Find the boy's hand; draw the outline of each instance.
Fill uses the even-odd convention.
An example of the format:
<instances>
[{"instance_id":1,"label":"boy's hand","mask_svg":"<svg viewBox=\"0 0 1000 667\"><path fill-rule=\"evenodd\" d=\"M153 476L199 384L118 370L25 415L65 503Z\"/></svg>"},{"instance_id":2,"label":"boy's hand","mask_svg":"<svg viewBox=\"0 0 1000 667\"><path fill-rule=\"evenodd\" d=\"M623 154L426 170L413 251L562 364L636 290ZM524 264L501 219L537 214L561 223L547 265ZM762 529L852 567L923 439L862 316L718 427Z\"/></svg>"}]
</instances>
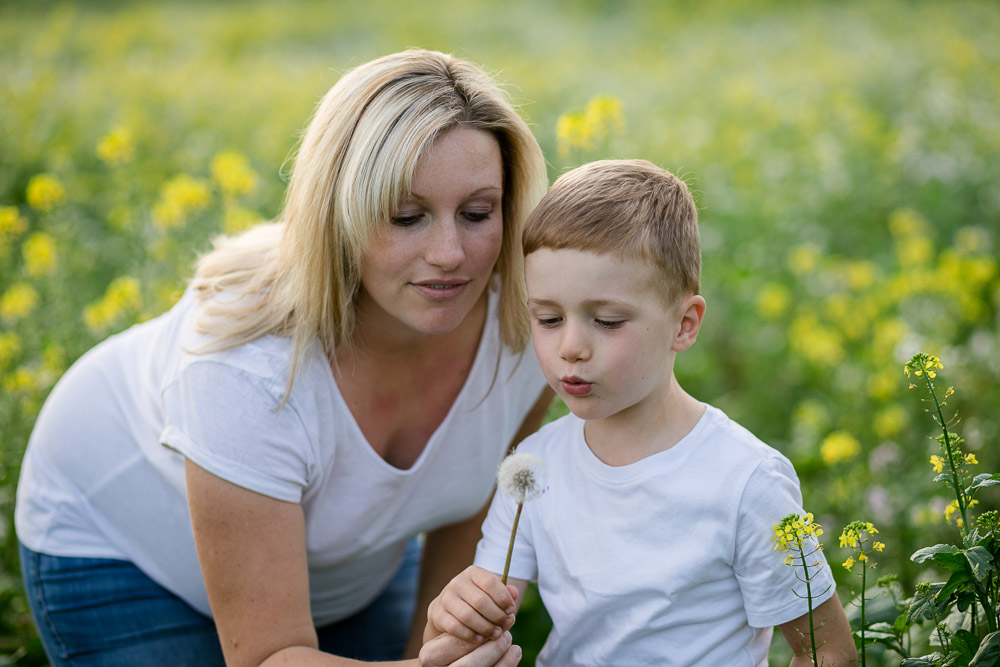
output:
<instances>
[{"instance_id":1,"label":"boy's hand","mask_svg":"<svg viewBox=\"0 0 1000 667\"><path fill-rule=\"evenodd\" d=\"M512 638L509 632L504 632L498 639L480 644L472 643L447 634L443 634L425 643L420 651L417 663L420 667L514 667L519 664L522 653L520 647L512 643Z\"/></svg>"},{"instance_id":2,"label":"boy's hand","mask_svg":"<svg viewBox=\"0 0 1000 667\"><path fill-rule=\"evenodd\" d=\"M496 575L476 566L470 566L454 578L430 604L428 610L428 621L424 636L425 642L441 634L446 633L463 640L478 643L497 638L513 625L518 589L513 585L504 586Z\"/></svg>"}]
</instances>

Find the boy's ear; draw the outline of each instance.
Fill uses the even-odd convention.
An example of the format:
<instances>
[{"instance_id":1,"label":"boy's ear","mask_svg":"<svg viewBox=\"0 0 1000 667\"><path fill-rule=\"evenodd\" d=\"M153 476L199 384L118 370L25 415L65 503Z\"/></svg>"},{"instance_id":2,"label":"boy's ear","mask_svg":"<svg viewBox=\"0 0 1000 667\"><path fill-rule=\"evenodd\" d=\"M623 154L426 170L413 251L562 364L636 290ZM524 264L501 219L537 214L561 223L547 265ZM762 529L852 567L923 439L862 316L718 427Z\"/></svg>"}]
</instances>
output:
<instances>
[{"instance_id":1,"label":"boy's ear","mask_svg":"<svg viewBox=\"0 0 1000 667\"><path fill-rule=\"evenodd\" d=\"M681 313L681 319L679 328L671 347L672 351L679 352L685 350L693 345L700 330L706 306L705 299L700 295L690 295L681 302L678 308Z\"/></svg>"}]
</instances>

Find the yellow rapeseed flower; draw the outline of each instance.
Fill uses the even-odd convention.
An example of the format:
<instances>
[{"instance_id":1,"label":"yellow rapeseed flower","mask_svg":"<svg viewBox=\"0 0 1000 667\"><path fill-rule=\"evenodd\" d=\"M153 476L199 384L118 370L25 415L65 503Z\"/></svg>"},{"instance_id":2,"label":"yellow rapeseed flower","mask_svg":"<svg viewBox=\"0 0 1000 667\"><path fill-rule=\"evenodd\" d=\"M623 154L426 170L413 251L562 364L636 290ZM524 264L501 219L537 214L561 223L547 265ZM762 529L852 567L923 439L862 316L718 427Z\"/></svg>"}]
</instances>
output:
<instances>
[{"instance_id":1,"label":"yellow rapeseed flower","mask_svg":"<svg viewBox=\"0 0 1000 667\"><path fill-rule=\"evenodd\" d=\"M576 112L563 114L557 119L556 127L557 149L560 156L565 157L575 148L587 150L593 147L593 139L590 134L583 113Z\"/></svg>"},{"instance_id":2,"label":"yellow rapeseed flower","mask_svg":"<svg viewBox=\"0 0 1000 667\"><path fill-rule=\"evenodd\" d=\"M839 538L839 544L841 548L848 547L856 551L843 564L844 568L850 570L857 563L867 563L869 559L865 544L871 542L869 549L880 552L884 550L885 544L874 540L873 536L879 532L871 522L859 521L851 521L844 529ZM876 566L872 562L871 567Z\"/></svg>"},{"instance_id":3,"label":"yellow rapeseed flower","mask_svg":"<svg viewBox=\"0 0 1000 667\"><path fill-rule=\"evenodd\" d=\"M37 304L38 300L37 292L29 285L25 283L16 283L7 289L0 298L0 319L10 324L29 314Z\"/></svg>"},{"instance_id":4,"label":"yellow rapeseed flower","mask_svg":"<svg viewBox=\"0 0 1000 667\"><path fill-rule=\"evenodd\" d=\"M124 276L115 279L109 286L103 298L85 308L83 316L86 325L90 331L96 335L103 333L117 323L122 316L130 312L134 312L140 309L142 304L140 284L135 278Z\"/></svg>"},{"instance_id":5,"label":"yellow rapeseed flower","mask_svg":"<svg viewBox=\"0 0 1000 667\"><path fill-rule=\"evenodd\" d=\"M261 216L249 209L238 207L227 207L224 214L223 223L223 232L228 235L234 235L246 230L262 221Z\"/></svg>"},{"instance_id":6,"label":"yellow rapeseed flower","mask_svg":"<svg viewBox=\"0 0 1000 667\"><path fill-rule=\"evenodd\" d=\"M245 195L253 191L257 184L257 175L251 168L247 159L240 153L233 151L225 151L217 154L213 159L211 165L211 173L213 178L225 195L230 196Z\"/></svg>"},{"instance_id":7,"label":"yellow rapeseed flower","mask_svg":"<svg viewBox=\"0 0 1000 667\"><path fill-rule=\"evenodd\" d=\"M761 316L768 319L773 319L781 316L787 311L791 301L791 293L785 286L775 283L768 283L761 291L758 296L757 303L757 309Z\"/></svg>"},{"instance_id":8,"label":"yellow rapeseed flower","mask_svg":"<svg viewBox=\"0 0 1000 667\"><path fill-rule=\"evenodd\" d=\"M598 140L603 140L612 134L623 132L625 125L623 111L623 103L617 97L610 95L598 95L589 100L584 112L585 121L588 125L591 136Z\"/></svg>"},{"instance_id":9,"label":"yellow rapeseed flower","mask_svg":"<svg viewBox=\"0 0 1000 667\"><path fill-rule=\"evenodd\" d=\"M795 318L790 325L788 333L790 348L799 356L819 366L834 367L842 362L846 354L843 345L843 338L836 330L821 323L815 315L805 313Z\"/></svg>"},{"instance_id":10,"label":"yellow rapeseed flower","mask_svg":"<svg viewBox=\"0 0 1000 667\"><path fill-rule=\"evenodd\" d=\"M96 155L109 166L114 166L127 163L131 160L134 154L134 143L131 130L126 127L117 127L99 141L96 148Z\"/></svg>"},{"instance_id":11,"label":"yellow rapeseed flower","mask_svg":"<svg viewBox=\"0 0 1000 667\"><path fill-rule=\"evenodd\" d=\"M802 244L792 249L788 257L788 266L792 272L798 275L805 275L811 273L817 268L821 255L819 248L812 244Z\"/></svg>"},{"instance_id":12,"label":"yellow rapeseed flower","mask_svg":"<svg viewBox=\"0 0 1000 667\"><path fill-rule=\"evenodd\" d=\"M164 230L181 225L190 214L202 210L208 206L211 197L209 188L206 182L192 177L186 174L181 174L166 182L162 187L159 199L153 208L152 215L154 224Z\"/></svg>"},{"instance_id":13,"label":"yellow rapeseed flower","mask_svg":"<svg viewBox=\"0 0 1000 667\"><path fill-rule=\"evenodd\" d=\"M964 458L966 464L971 465L978 465L978 460L974 453L967 453Z\"/></svg>"},{"instance_id":14,"label":"yellow rapeseed flower","mask_svg":"<svg viewBox=\"0 0 1000 667\"><path fill-rule=\"evenodd\" d=\"M827 465L831 465L851 459L859 453L860 449L860 443L851 435L844 431L836 431L826 437L820 447L820 453L823 460Z\"/></svg>"},{"instance_id":15,"label":"yellow rapeseed flower","mask_svg":"<svg viewBox=\"0 0 1000 667\"><path fill-rule=\"evenodd\" d=\"M929 461L932 466L933 470L937 473L942 473L945 462L944 459L936 455L932 455Z\"/></svg>"},{"instance_id":16,"label":"yellow rapeseed flower","mask_svg":"<svg viewBox=\"0 0 1000 667\"><path fill-rule=\"evenodd\" d=\"M877 268L872 262L863 260L849 261L843 267L849 289L860 290L870 287L874 284L877 273Z\"/></svg>"},{"instance_id":17,"label":"yellow rapeseed flower","mask_svg":"<svg viewBox=\"0 0 1000 667\"><path fill-rule=\"evenodd\" d=\"M27 223L19 214L19 209L15 206L0 206L0 245L15 239L27 229Z\"/></svg>"},{"instance_id":18,"label":"yellow rapeseed flower","mask_svg":"<svg viewBox=\"0 0 1000 667\"><path fill-rule=\"evenodd\" d=\"M911 236L921 236L926 234L928 229L928 224L920 214L913 210L904 208L893 211L890 215L888 222L890 231L895 237L899 238Z\"/></svg>"},{"instance_id":19,"label":"yellow rapeseed flower","mask_svg":"<svg viewBox=\"0 0 1000 667\"><path fill-rule=\"evenodd\" d=\"M11 361L17 358L21 353L22 349L20 337L15 332L5 332L0 334L0 370L4 367Z\"/></svg>"},{"instance_id":20,"label":"yellow rapeseed flower","mask_svg":"<svg viewBox=\"0 0 1000 667\"><path fill-rule=\"evenodd\" d=\"M30 179L26 192L26 198L29 205L41 211L49 211L65 199L65 190L61 183L52 175L44 173L36 175Z\"/></svg>"},{"instance_id":21,"label":"yellow rapeseed flower","mask_svg":"<svg viewBox=\"0 0 1000 667\"><path fill-rule=\"evenodd\" d=\"M22 247L22 253L25 273L32 277L39 277L50 274L55 269L57 262L57 256L55 240L48 234L44 232L37 232L26 239Z\"/></svg>"},{"instance_id":22,"label":"yellow rapeseed flower","mask_svg":"<svg viewBox=\"0 0 1000 667\"><path fill-rule=\"evenodd\" d=\"M850 557L842 564L844 568L848 570L852 569L855 563L854 557Z\"/></svg>"},{"instance_id":23,"label":"yellow rapeseed flower","mask_svg":"<svg viewBox=\"0 0 1000 667\"><path fill-rule=\"evenodd\" d=\"M880 438L885 439L891 438L897 435L902 429L906 422L908 413L901 405L891 405L876 413L873 424L876 433Z\"/></svg>"}]
</instances>

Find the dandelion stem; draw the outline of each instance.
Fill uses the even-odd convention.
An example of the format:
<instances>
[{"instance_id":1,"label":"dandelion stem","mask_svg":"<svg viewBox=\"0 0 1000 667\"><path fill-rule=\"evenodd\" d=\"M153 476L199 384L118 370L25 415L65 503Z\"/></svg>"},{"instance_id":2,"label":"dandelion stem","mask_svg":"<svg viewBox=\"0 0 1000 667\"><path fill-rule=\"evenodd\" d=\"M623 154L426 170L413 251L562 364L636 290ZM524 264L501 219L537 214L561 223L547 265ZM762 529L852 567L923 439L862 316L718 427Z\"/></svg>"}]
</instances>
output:
<instances>
[{"instance_id":1,"label":"dandelion stem","mask_svg":"<svg viewBox=\"0 0 1000 667\"><path fill-rule=\"evenodd\" d=\"M517 510L515 516L511 533L503 574L501 580L504 585L507 583L508 575L516 533L520 516L523 506L523 501L517 504Z\"/></svg>"}]
</instances>

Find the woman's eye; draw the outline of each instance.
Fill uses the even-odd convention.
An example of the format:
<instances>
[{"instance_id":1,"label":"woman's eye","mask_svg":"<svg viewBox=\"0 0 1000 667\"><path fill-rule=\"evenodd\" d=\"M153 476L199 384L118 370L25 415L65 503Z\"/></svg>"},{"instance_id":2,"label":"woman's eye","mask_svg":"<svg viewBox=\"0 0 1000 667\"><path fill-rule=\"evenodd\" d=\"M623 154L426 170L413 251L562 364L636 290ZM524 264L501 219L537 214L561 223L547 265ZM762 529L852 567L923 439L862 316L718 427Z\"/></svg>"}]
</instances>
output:
<instances>
[{"instance_id":1,"label":"woman's eye","mask_svg":"<svg viewBox=\"0 0 1000 667\"><path fill-rule=\"evenodd\" d=\"M462 215L468 220L472 222L481 222L487 220L491 215L493 211L467 211Z\"/></svg>"},{"instance_id":2,"label":"woman's eye","mask_svg":"<svg viewBox=\"0 0 1000 667\"><path fill-rule=\"evenodd\" d=\"M410 226L416 224L421 219L422 215L415 213L413 214L404 214L395 216L391 218L392 223L399 226Z\"/></svg>"},{"instance_id":3,"label":"woman's eye","mask_svg":"<svg viewBox=\"0 0 1000 667\"><path fill-rule=\"evenodd\" d=\"M601 327L605 329L616 329L621 327L625 323L624 320L613 320L595 319L595 322Z\"/></svg>"}]
</instances>

